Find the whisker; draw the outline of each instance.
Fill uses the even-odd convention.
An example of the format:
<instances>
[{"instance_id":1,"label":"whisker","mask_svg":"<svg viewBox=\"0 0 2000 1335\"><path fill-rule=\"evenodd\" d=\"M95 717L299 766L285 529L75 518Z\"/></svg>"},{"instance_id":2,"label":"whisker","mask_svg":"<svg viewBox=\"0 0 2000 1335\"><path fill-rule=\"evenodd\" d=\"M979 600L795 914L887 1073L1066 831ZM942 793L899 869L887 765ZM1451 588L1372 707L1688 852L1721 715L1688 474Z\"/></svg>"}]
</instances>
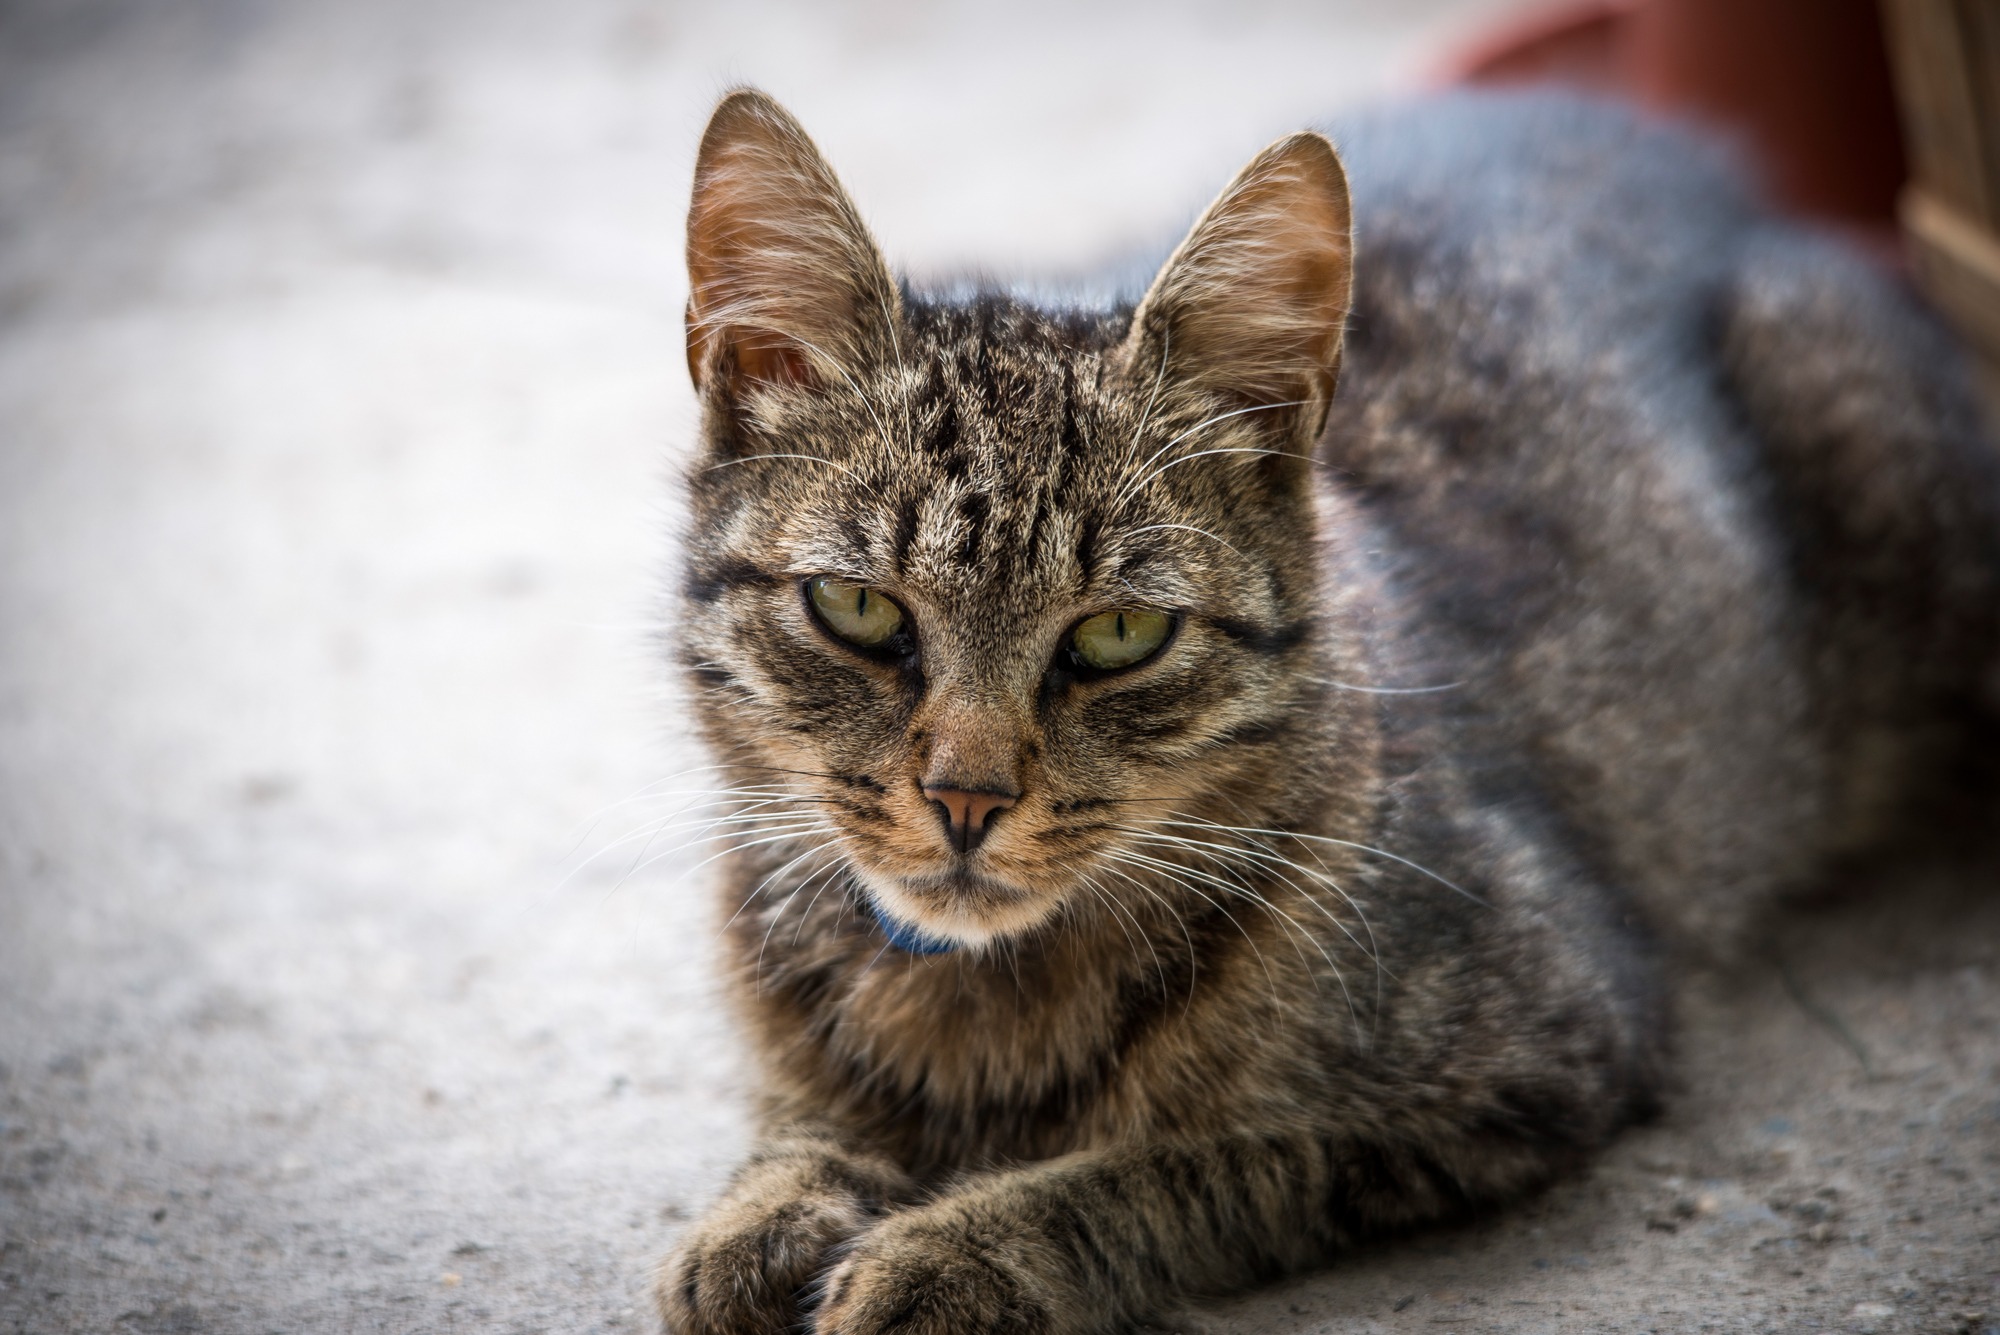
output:
<instances>
[{"instance_id":1,"label":"whisker","mask_svg":"<svg viewBox=\"0 0 2000 1335\"><path fill-rule=\"evenodd\" d=\"M826 878L815 892L800 917L799 925L795 931L792 944L796 946L815 905L834 878L828 874L843 870L844 866L842 861L836 860L810 878L804 884L811 884L813 880Z\"/></svg>"},{"instance_id":2,"label":"whisker","mask_svg":"<svg viewBox=\"0 0 2000 1335\"><path fill-rule=\"evenodd\" d=\"M822 456L793 452L771 452L748 455L722 461L707 466L701 471L706 472L762 460L795 460L816 462L838 470L865 484L864 480L850 468Z\"/></svg>"},{"instance_id":3,"label":"whisker","mask_svg":"<svg viewBox=\"0 0 2000 1335\"><path fill-rule=\"evenodd\" d=\"M1119 831L1199 851L1198 855L1213 857L1220 855L1249 857L1281 873L1296 871L1333 890L1352 908L1370 935L1370 942L1364 945L1348 926L1309 893L1285 876L1286 882L1328 919L1330 923L1379 967L1380 963L1364 911L1348 892L1321 869L1310 868L1260 845L1244 847L1190 839L1153 829L1142 830L1123 826L1112 826ZM1165 824L1205 828L1207 823L1166 820Z\"/></svg>"},{"instance_id":4,"label":"whisker","mask_svg":"<svg viewBox=\"0 0 2000 1335\"><path fill-rule=\"evenodd\" d=\"M823 822L817 822L803 827L793 826L740 843L733 843L682 871L680 875L684 878L722 857L757 847L814 833L839 834L838 828ZM634 867L627 878L706 839L702 836L655 855Z\"/></svg>"},{"instance_id":5,"label":"whisker","mask_svg":"<svg viewBox=\"0 0 2000 1335\"><path fill-rule=\"evenodd\" d=\"M1240 555L1240 550L1226 540L1207 530L1191 525L1172 523L1157 523L1143 526L1130 531L1129 535L1134 537L1151 531L1168 530L1179 530L1191 532L1211 539Z\"/></svg>"},{"instance_id":6,"label":"whisker","mask_svg":"<svg viewBox=\"0 0 2000 1335\"><path fill-rule=\"evenodd\" d=\"M1229 826L1212 822L1194 821L1189 823L1237 833L1262 835L1307 840L1350 848L1382 857L1410 868L1450 889L1471 901L1489 909L1495 907L1489 901L1467 890L1440 874L1412 860L1384 849L1348 840L1326 836L1307 834L1302 832Z\"/></svg>"},{"instance_id":7,"label":"whisker","mask_svg":"<svg viewBox=\"0 0 2000 1335\"><path fill-rule=\"evenodd\" d=\"M1468 684L1465 680L1456 681L1439 685L1418 687L1383 687L1367 686L1320 678L1304 678L1311 683L1357 693L1377 695L1414 695L1436 693L1458 689Z\"/></svg>"},{"instance_id":8,"label":"whisker","mask_svg":"<svg viewBox=\"0 0 2000 1335\"><path fill-rule=\"evenodd\" d=\"M1182 847L1194 850L1194 854L1235 873L1218 853L1253 857L1267 864L1274 864L1283 883L1319 913L1371 961L1375 969L1377 1006L1379 1010L1383 969L1377 952L1373 948L1373 932L1369 928L1370 944L1364 946L1351 929L1314 896L1289 878L1288 871L1299 871L1329 886L1351 906L1366 926L1366 918L1355 901L1332 879L1262 848L1247 849L1187 839L1157 831L1140 831L1118 826L1122 831L1168 847ZM1295 929L1313 944L1341 989L1359 1042L1366 1044L1371 1041L1363 1027L1342 970L1323 945L1295 919L1245 882L1241 892Z\"/></svg>"},{"instance_id":9,"label":"whisker","mask_svg":"<svg viewBox=\"0 0 2000 1335\"><path fill-rule=\"evenodd\" d=\"M1263 908L1289 929L1285 935L1310 975L1310 967L1293 934L1302 937L1318 951L1330 970L1339 975L1338 966L1326 952L1324 947L1291 916L1234 873L1234 868L1222 868L1230 872L1233 883L1223 881L1218 875L1162 859L1152 859L1150 855L1140 854L1162 869L1173 868L1183 874L1194 876L1222 893L1240 896Z\"/></svg>"},{"instance_id":10,"label":"whisker","mask_svg":"<svg viewBox=\"0 0 2000 1335\"><path fill-rule=\"evenodd\" d=\"M1184 939L1190 962L1188 992L1184 1005L1184 1015L1191 1009L1194 998L1199 962L1199 957L1186 924L1177 907L1154 887L1118 867L1107 865L1102 869L1134 886L1147 895L1171 917ZM1164 988L1164 973L1161 980Z\"/></svg>"},{"instance_id":11,"label":"whisker","mask_svg":"<svg viewBox=\"0 0 2000 1335\"><path fill-rule=\"evenodd\" d=\"M816 345L792 332L788 332L785 336L817 354L838 373L855 395L874 422L877 430L885 442L892 438L870 400L839 360L832 357ZM844 470L865 486L866 482L850 470Z\"/></svg>"},{"instance_id":12,"label":"whisker","mask_svg":"<svg viewBox=\"0 0 2000 1335\"><path fill-rule=\"evenodd\" d=\"M1121 467L1129 466L1132 457L1136 455L1161 389L1169 362L1171 342L1171 327L1163 331L1160 363L1156 373L1156 378L1140 420L1128 445Z\"/></svg>"},{"instance_id":13,"label":"whisker","mask_svg":"<svg viewBox=\"0 0 2000 1335\"><path fill-rule=\"evenodd\" d=\"M1131 930L1125 926L1125 918L1131 917L1129 910L1124 910L1115 897L1088 875L1081 875L1079 879L1081 884L1090 889L1099 901L1107 906L1124 933L1132 949L1135 961L1139 959L1138 950L1138 941L1143 940L1152 956L1160 982L1163 1000L1168 989L1163 966L1149 936L1134 917L1131 926L1139 928L1139 936L1134 938Z\"/></svg>"},{"instance_id":14,"label":"whisker","mask_svg":"<svg viewBox=\"0 0 2000 1335\"><path fill-rule=\"evenodd\" d=\"M1157 450L1138 466L1140 471L1150 469L1154 462L1170 451L1182 441L1213 424L1246 414L1302 405L1303 401L1248 406L1211 416L1180 433ZM1146 475L1135 482L1129 481L1120 487L1113 500L1113 509L1118 508L1139 490L1165 471L1164 467ZM1284 453L1279 451L1264 451L1271 453Z\"/></svg>"},{"instance_id":15,"label":"whisker","mask_svg":"<svg viewBox=\"0 0 2000 1335\"><path fill-rule=\"evenodd\" d=\"M770 822L772 829L790 821L815 821L822 818L816 813L765 812L706 818L695 821L667 819L648 823L600 848L578 863L551 887L551 893L557 892L601 859L621 847L636 841L645 841L640 853L624 876L630 876L649 852L652 840L671 830L697 824L707 830L719 825ZM708 836L704 833L677 845L661 856L666 856L697 843Z\"/></svg>"},{"instance_id":16,"label":"whisker","mask_svg":"<svg viewBox=\"0 0 2000 1335\"><path fill-rule=\"evenodd\" d=\"M1100 857L1156 872L1179 884L1214 908L1234 927L1250 946L1267 978L1274 1001L1278 996L1276 979L1267 960L1251 935L1220 902L1210 897L1192 880L1180 874L1184 869L1172 864L1124 848L1100 853Z\"/></svg>"},{"instance_id":17,"label":"whisker","mask_svg":"<svg viewBox=\"0 0 2000 1335\"><path fill-rule=\"evenodd\" d=\"M1298 458L1313 463L1312 457L1298 452L1255 447L1217 447L1172 459L1141 479L1130 494L1136 495L1137 490L1149 484L1170 469L1206 457L1235 454Z\"/></svg>"},{"instance_id":18,"label":"whisker","mask_svg":"<svg viewBox=\"0 0 2000 1335\"><path fill-rule=\"evenodd\" d=\"M830 826L820 830L811 830L791 832L769 839L759 840L725 849L689 871L695 870L709 862L733 852L740 852L759 845L816 833L823 833L833 836L815 847L814 851L837 845L839 831ZM737 919L755 902L764 882L760 882L757 887L745 895L737 908L719 929L715 939L719 941Z\"/></svg>"},{"instance_id":19,"label":"whisker","mask_svg":"<svg viewBox=\"0 0 2000 1335\"><path fill-rule=\"evenodd\" d=\"M804 890L814 877L810 877L795 888L772 914L761 942L752 972L761 991L762 962L772 934L785 912ZM833 841L829 840L816 845L795 857L765 877L746 899L755 899L770 882L781 877L800 861L823 852L833 846Z\"/></svg>"}]
</instances>

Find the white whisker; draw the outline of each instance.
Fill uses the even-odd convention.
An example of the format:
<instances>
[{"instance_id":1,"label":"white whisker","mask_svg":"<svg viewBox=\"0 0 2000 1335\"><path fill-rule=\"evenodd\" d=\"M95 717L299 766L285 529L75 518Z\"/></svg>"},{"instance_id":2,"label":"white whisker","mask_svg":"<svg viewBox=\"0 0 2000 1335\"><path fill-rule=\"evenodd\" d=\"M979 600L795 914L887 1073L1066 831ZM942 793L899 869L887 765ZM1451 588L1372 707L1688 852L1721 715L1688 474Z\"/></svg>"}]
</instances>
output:
<instances>
[{"instance_id":1,"label":"white whisker","mask_svg":"<svg viewBox=\"0 0 2000 1335\"><path fill-rule=\"evenodd\" d=\"M1209 828L1243 834L1253 834L1306 840L1350 848L1382 857L1408 867L1478 904L1489 909L1494 907L1490 902L1434 871L1405 857L1377 847L1334 837L1308 834L1302 832L1230 826L1207 821L1192 821L1191 823Z\"/></svg>"},{"instance_id":2,"label":"white whisker","mask_svg":"<svg viewBox=\"0 0 2000 1335\"><path fill-rule=\"evenodd\" d=\"M1305 678L1314 684L1357 693L1377 695L1415 695L1435 693L1459 689L1468 683L1463 680L1431 686L1415 687L1385 687L1367 686L1320 678Z\"/></svg>"},{"instance_id":3,"label":"white whisker","mask_svg":"<svg viewBox=\"0 0 2000 1335\"><path fill-rule=\"evenodd\" d=\"M1215 423L1251 413L1304 405L1302 400L1289 402L1255 405L1214 415L1192 426L1169 441L1140 464L1137 471L1149 470L1157 460L1187 438ZM1136 481L1129 481L1120 487L1113 500L1113 508L1118 508L1144 486L1174 464L1185 460L1175 460L1157 470L1147 473ZM1277 454L1286 452L1265 450L1256 452Z\"/></svg>"}]
</instances>

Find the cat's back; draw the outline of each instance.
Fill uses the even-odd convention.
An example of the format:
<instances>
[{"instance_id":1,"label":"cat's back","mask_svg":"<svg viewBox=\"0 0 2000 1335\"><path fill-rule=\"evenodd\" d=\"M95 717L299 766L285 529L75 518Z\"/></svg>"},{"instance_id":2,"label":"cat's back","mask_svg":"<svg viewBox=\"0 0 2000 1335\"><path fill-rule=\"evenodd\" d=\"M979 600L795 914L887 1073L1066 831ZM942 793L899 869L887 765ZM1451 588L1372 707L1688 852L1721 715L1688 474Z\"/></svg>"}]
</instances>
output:
<instances>
[{"instance_id":1,"label":"cat's back","mask_svg":"<svg viewBox=\"0 0 2000 1335\"><path fill-rule=\"evenodd\" d=\"M1321 448L1334 476L1361 500L1440 680L1462 680L1463 735L1554 800L1661 919L1698 936L1719 936L1774 888L1810 876L1840 815L1843 761L1825 733L1828 693L1812 592L1798 580L1797 510L1768 434L1749 414L1725 350L1732 307L1754 257L1775 247L1807 285L1872 299L1876 278L1763 210L1721 146L1608 105L1570 96L1467 93L1382 109L1334 127L1356 201L1356 294L1341 385Z\"/></svg>"},{"instance_id":2,"label":"cat's back","mask_svg":"<svg viewBox=\"0 0 2000 1335\"><path fill-rule=\"evenodd\" d=\"M1490 290L1532 289L1566 321L1637 334L1644 327L1633 316L1676 304L1725 272L1734 243L1762 212L1741 168L1724 143L1607 102L1560 92L1460 92L1383 106L1342 120L1330 129L1350 173L1357 231L1358 277L1424 279L1403 269L1411 263Z\"/></svg>"}]
</instances>

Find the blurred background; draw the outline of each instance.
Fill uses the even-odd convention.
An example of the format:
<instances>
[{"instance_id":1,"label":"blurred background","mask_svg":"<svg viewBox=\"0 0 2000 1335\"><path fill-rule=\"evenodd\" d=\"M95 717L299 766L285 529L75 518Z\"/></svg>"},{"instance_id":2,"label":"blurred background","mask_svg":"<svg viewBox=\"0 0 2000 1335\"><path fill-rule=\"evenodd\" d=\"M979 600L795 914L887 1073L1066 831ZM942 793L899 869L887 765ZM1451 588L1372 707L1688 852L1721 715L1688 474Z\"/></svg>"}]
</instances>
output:
<instances>
[{"instance_id":1,"label":"blurred background","mask_svg":"<svg viewBox=\"0 0 2000 1335\"><path fill-rule=\"evenodd\" d=\"M1069 278L1167 241L1258 146L1361 100L1460 76L1630 83L1610 29L1497 0L1106 4L640 3L635 0L5 0L0 3L0 1329L24 1332L599 1331L649 1329L644 1271L743 1149L742 1066L706 970L714 924L694 848L628 837L697 775L655 641L674 543L674 471L693 418L681 344L681 231L695 137L723 88L753 81L789 104L818 138L893 259L918 276L977 270ZM1805 987L1838 989L1866 1061L1765 971L1691 1007L1695 1038L1716 1044L1666 1124L1630 1138L1597 1174L1504 1221L1370 1257L1346 1273L1187 1317L1188 1329L1311 1330L1469 1320L1494 1328L1687 1329L1719 1298L1768 1325L1821 1318L1897 1329L1992 1309L1997 1130L1994 929L1961 905L1957 934L1926 934L1906 906L1957 892L1916 879L1889 920L1804 927ZM1892 257L1901 158L1863 203L1798 198Z\"/></svg>"}]
</instances>

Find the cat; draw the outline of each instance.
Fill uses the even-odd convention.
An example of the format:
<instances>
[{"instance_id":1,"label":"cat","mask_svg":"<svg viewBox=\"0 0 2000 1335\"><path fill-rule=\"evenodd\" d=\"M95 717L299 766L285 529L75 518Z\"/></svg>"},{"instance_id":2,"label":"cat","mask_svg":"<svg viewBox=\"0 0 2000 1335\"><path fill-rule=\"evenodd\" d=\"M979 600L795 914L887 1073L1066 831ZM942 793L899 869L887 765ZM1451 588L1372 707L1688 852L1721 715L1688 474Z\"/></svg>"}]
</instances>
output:
<instances>
[{"instance_id":1,"label":"cat","mask_svg":"<svg viewBox=\"0 0 2000 1335\"><path fill-rule=\"evenodd\" d=\"M1134 305L1045 308L994 289L937 297L898 282L804 129L766 95L745 89L723 99L701 140L689 222L688 364L703 408L674 638L731 830L721 902L732 997L760 1071L755 1149L658 1271L657 1305L675 1333L1101 1332L1335 1258L1357 1242L1516 1200L1570 1168L1660 1102L1673 960L1737 941L1764 906L1892 827L1965 718L1999 699L2000 475L1952 345L1887 275L1762 208L1714 148L1608 107L1551 95L1460 94L1387 110L1269 146L1219 195Z\"/></svg>"}]
</instances>

